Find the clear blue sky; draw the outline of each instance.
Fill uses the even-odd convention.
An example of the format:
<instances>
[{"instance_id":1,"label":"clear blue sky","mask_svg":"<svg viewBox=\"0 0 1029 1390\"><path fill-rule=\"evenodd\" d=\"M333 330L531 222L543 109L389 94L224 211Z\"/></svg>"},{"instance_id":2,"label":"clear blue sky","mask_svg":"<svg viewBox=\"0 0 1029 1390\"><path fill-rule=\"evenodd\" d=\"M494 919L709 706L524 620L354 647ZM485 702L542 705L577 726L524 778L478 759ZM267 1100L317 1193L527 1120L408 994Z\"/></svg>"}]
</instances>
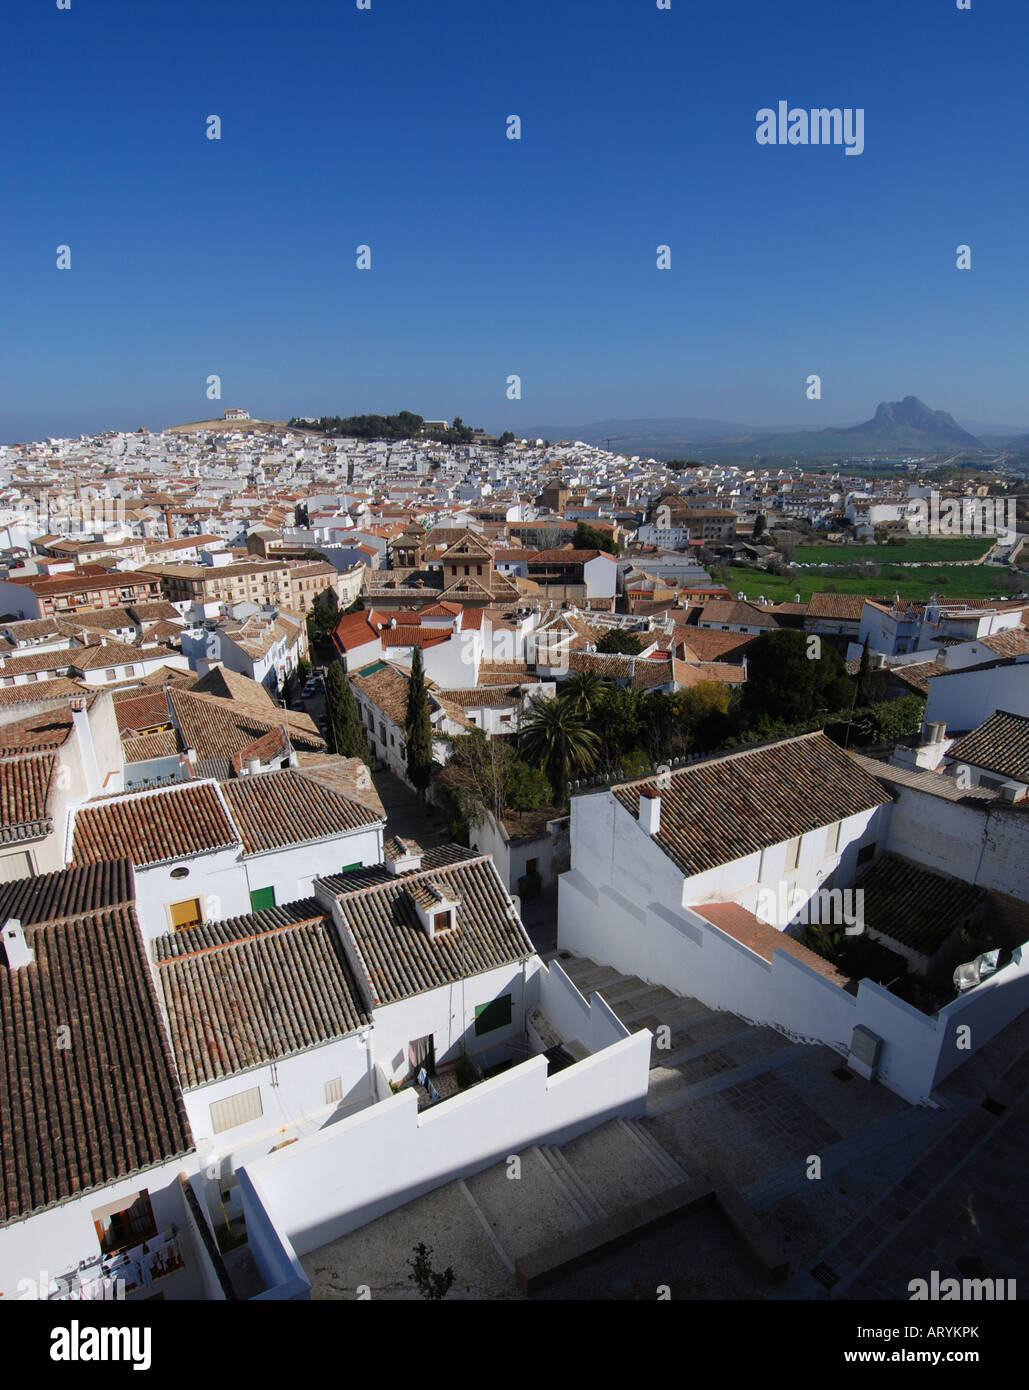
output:
<instances>
[{"instance_id":1,"label":"clear blue sky","mask_svg":"<svg viewBox=\"0 0 1029 1390\"><path fill-rule=\"evenodd\" d=\"M870 416L878 400L913 394L964 419L1024 427L1029 419L1029 197L1025 113L1029 15L1027 0L975 0L969 13L946 0L673 0L670 12L647 0L373 0L368 12L348 0L255 0L251 3L73 0L69 12L40 0L3 8L4 83L0 92L0 441L202 419L236 403L265 418L405 409L515 431L615 417L697 415L763 425L851 423ZM865 152L854 158L838 147L762 147L755 142L756 111L778 103L865 109ZM822 375L823 400L805 400L807 374ZM972 246L972 271L954 268L960 243ZM208 374L222 377L222 401L205 399ZM372 270L355 269L355 248L372 246ZM657 245L671 245L672 270L655 269ZM205 139L207 115L222 117L222 140ZM508 374L522 376L522 400L505 398ZM510 113L523 120L522 141L504 138ZM55 269L57 245L71 246L71 270Z\"/></svg>"}]
</instances>

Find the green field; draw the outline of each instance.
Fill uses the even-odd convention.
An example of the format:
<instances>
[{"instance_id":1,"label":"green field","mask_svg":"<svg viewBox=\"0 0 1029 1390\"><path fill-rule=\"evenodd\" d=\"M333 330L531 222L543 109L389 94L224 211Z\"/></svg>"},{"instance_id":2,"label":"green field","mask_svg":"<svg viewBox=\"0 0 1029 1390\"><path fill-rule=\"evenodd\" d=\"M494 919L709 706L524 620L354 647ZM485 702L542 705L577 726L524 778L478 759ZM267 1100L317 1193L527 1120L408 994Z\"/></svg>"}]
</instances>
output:
<instances>
[{"instance_id":1,"label":"green field","mask_svg":"<svg viewBox=\"0 0 1029 1390\"><path fill-rule=\"evenodd\" d=\"M1003 580L1007 572L991 567L938 568L916 567L906 569L883 564L879 578L834 578L832 570L801 570L791 577L780 577L753 570L737 567L730 567L730 587L733 593L743 591L749 599L762 595L774 601L792 600L799 591L802 601L807 601L813 592L829 589L841 593L891 597L896 592L903 598L927 600L934 591L943 599L1009 597L1020 591L1004 588Z\"/></svg>"},{"instance_id":2,"label":"green field","mask_svg":"<svg viewBox=\"0 0 1029 1390\"><path fill-rule=\"evenodd\" d=\"M857 564L865 561L892 565L924 564L943 561L960 562L974 561L986 554L995 541L992 537L965 538L907 537L903 546L838 544L797 545L794 557L799 564L820 564L824 562L833 565Z\"/></svg>"}]
</instances>

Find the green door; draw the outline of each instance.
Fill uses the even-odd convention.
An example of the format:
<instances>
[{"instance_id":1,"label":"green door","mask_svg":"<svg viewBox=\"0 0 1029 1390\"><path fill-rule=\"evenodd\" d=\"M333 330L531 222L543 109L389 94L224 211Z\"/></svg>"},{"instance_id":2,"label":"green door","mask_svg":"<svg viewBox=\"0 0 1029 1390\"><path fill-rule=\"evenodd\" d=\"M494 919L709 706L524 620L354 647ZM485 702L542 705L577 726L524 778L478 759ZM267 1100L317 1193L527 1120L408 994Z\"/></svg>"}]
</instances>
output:
<instances>
[{"instance_id":1,"label":"green door","mask_svg":"<svg viewBox=\"0 0 1029 1390\"><path fill-rule=\"evenodd\" d=\"M275 893L274 886L250 891L251 909L255 912L275 906Z\"/></svg>"}]
</instances>

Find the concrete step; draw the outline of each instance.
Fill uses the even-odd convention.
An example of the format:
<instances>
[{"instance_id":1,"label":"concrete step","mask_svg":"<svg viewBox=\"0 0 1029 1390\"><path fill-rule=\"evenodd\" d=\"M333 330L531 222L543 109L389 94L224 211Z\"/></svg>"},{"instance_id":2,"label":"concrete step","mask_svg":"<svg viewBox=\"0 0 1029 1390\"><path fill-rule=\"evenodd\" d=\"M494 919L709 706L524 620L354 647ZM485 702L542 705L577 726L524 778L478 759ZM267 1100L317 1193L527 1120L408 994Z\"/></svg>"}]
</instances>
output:
<instances>
[{"instance_id":1,"label":"concrete step","mask_svg":"<svg viewBox=\"0 0 1029 1390\"><path fill-rule=\"evenodd\" d=\"M588 997L594 991L604 992L607 987L615 988L626 978L610 967L602 966L576 976L570 976L581 993Z\"/></svg>"},{"instance_id":2,"label":"concrete step","mask_svg":"<svg viewBox=\"0 0 1029 1390\"><path fill-rule=\"evenodd\" d=\"M634 1029L647 1027L656 1032L659 1027L666 1026L671 1030L671 1042L673 1050L727 1035L744 1027L744 1022L732 1013L710 1009L696 1001L674 996L667 1000L659 1001L648 1008L634 1008L616 1011L624 1024Z\"/></svg>"},{"instance_id":3,"label":"concrete step","mask_svg":"<svg viewBox=\"0 0 1029 1390\"><path fill-rule=\"evenodd\" d=\"M621 1120L614 1120L570 1142L561 1149L563 1157L596 1199L599 1205L609 1213L618 1211L645 1197L656 1195L666 1189L673 1181L670 1172L656 1161L652 1150L645 1149Z\"/></svg>"},{"instance_id":4,"label":"concrete step","mask_svg":"<svg viewBox=\"0 0 1029 1390\"><path fill-rule=\"evenodd\" d=\"M643 981L637 977L621 977L617 983L609 983L599 988L606 1002L617 1011L623 1006L654 989L653 985Z\"/></svg>"},{"instance_id":5,"label":"concrete step","mask_svg":"<svg viewBox=\"0 0 1029 1390\"><path fill-rule=\"evenodd\" d=\"M624 1126L634 1141L669 1180L674 1183L682 1183L688 1181L688 1174L656 1139L645 1126L637 1120L621 1118L618 1123Z\"/></svg>"},{"instance_id":6,"label":"concrete step","mask_svg":"<svg viewBox=\"0 0 1029 1390\"><path fill-rule=\"evenodd\" d=\"M658 1064L651 1067L648 1084L647 1113L687 1088L686 1083L679 1070Z\"/></svg>"},{"instance_id":7,"label":"concrete step","mask_svg":"<svg viewBox=\"0 0 1029 1390\"><path fill-rule=\"evenodd\" d=\"M535 1148L519 1152L520 1178L510 1178L508 1163L497 1164L465 1180L468 1189L502 1247L514 1259L527 1252L529 1245L539 1241L541 1230L557 1239L579 1228L587 1218L582 1205L572 1199L566 1185L558 1180L552 1167Z\"/></svg>"},{"instance_id":8,"label":"concrete step","mask_svg":"<svg viewBox=\"0 0 1029 1390\"><path fill-rule=\"evenodd\" d=\"M550 1146L541 1146L541 1150L546 1158L551 1162L559 1179L564 1181L585 1213L588 1221L602 1220L609 1214L607 1209L592 1190L590 1186L573 1166L569 1159L561 1149Z\"/></svg>"},{"instance_id":9,"label":"concrete step","mask_svg":"<svg viewBox=\"0 0 1029 1390\"><path fill-rule=\"evenodd\" d=\"M651 985L641 992L637 992L621 1004L616 1004L608 1000L623 1022L629 1023L648 1015L656 1015L663 1021L671 1022L672 1018L689 1012L689 1008L683 1009L681 997L674 994L662 986ZM602 986L598 992L608 999Z\"/></svg>"}]
</instances>

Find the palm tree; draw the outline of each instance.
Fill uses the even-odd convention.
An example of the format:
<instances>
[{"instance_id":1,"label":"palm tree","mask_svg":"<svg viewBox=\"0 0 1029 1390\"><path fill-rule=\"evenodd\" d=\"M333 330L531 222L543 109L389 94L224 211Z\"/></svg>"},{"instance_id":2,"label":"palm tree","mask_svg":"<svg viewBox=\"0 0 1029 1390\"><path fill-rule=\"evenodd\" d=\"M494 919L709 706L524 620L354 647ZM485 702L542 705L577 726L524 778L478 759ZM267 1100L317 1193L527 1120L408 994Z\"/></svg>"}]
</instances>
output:
<instances>
[{"instance_id":1,"label":"palm tree","mask_svg":"<svg viewBox=\"0 0 1029 1390\"><path fill-rule=\"evenodd\" d=\"M530 700L528 717L522 724L520 736L522 751L545 771L558 802L565 801L567 784L573 771L585 768L595 759L600 750L600 738L588 726L584 717L573 709L568 701L535 696Z\"/></svg>"},{"instance_id":2,"label":"palm tree","mask_svg":"<svg viewBox=\"0 0 1029 1390\"><path fill-rule=\"evenodd\" d=\"M606 682L595 672L587 670L579 670L568 677L559 687L558 698L567 703L574 713L579 714L588 719L596 708L606 687Z\"/></svg>"}]
</instances>

